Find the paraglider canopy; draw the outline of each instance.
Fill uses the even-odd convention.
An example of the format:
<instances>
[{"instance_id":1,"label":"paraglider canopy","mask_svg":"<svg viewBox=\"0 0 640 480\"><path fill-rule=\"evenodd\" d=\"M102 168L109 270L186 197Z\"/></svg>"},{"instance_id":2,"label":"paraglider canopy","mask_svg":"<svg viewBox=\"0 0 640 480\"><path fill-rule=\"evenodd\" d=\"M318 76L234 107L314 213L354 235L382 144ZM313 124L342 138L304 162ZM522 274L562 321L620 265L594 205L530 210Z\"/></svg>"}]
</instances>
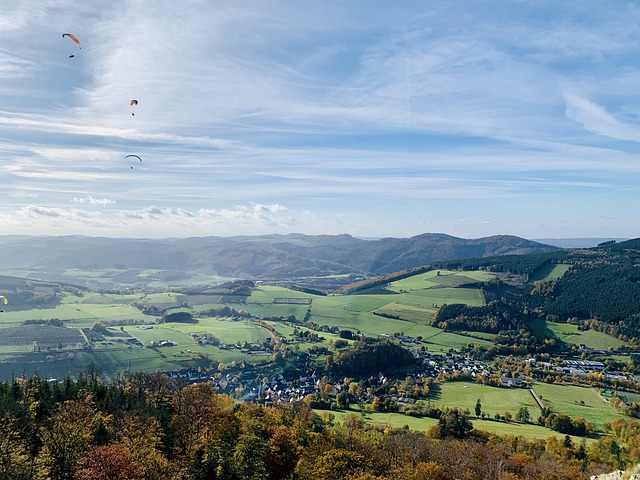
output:
<instances>
[{"instance_id":1,"label":"paraglider canopy","mask_svg":"<svg viewBox=\"0 0 640 480\"><path fill-rule=\"evenodd\" d=\"M66 37L70 38L81 50L81 44L78 38L74 35L70 33L65 33L61 35L64 39Z\"/></svg>"},{"instance_id":2,"label":"paraglider canopy","mask_svg":"<svg viewBox=\"0 0 640 480\"><path fill-rule=\"evenodd\" d=\"M138 100L132 99L130 102L130 106L138 105Z\"/></svg>"},{"instance_id":3,"label":"paraglider canopy","mask_svg":"<svg viewBox=\"0 0 640 480\"><path fill-rule=\"evenodd\" d=\"M142 159L137 155L128 155L124 158L126 159L131 158L137 158L141 163L142 161ZM129 167L132 169L133 169L133 166Z\"/></svg>"},{"instance_id":4,"label":"paraglider canopy","mask_svg":"<svg viewBox=\"0 0 640 480\"><path fill-rule=\"evenodd\" d=\"M0 296L0 300L2 300L5 305L8 304L8 301L6 297L1 295Z\"/></svg>"}]
</instances>

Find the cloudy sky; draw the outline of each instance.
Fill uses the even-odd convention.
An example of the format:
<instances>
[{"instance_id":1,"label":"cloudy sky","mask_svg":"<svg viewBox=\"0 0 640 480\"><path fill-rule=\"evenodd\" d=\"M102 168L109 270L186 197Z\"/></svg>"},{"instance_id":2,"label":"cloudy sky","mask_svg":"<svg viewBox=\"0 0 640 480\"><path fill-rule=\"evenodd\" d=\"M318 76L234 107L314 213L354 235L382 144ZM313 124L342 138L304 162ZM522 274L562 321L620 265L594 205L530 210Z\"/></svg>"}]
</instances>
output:
<instances>
[{"instance_id":1,"label":"cloudy sky","mask_svg":"<svg viewBox=\"0 0 640 480\"><path fill-rule=\"evenodd\" d=\"M93 0L89 1L23 0L0 5L0 234L77 234L123 237L173 237L275 233L348 234L361 237L404 237L437 231L468 239L504 233L530 238L640 237L640 3L611 1L355 0ZM62 33L75 33L83 47L79 48Z\"/></svg>"}]
</instances>

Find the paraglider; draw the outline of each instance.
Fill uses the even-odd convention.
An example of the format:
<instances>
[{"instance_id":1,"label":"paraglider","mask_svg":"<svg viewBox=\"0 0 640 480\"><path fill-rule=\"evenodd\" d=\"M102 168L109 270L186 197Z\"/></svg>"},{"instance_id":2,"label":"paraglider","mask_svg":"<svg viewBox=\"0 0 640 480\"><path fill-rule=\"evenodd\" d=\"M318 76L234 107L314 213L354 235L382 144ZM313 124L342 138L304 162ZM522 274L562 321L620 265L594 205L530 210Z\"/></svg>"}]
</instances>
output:
<instances>
[{"instance_id":1,"label":"paraglider","mask_svg":"<svg viewBox=\"0 0 640 480\"><path fill-rule=\"evenodd\" d=\"M78 47L80 49L82 48L79 39L74 35L69 33L66 33L62 34L62 36L63 38L67 37L71 39ZM74 58L75 56L74 54L70 54L68 58Z\"/></svg>"},{"instance_id":2,"label":"paraglider","mask_svg":"<svg viewBox=\"0 0 640 480\"><path fill-rule=\"evenodd\" d=\"M130 102L130 106L134 106L138 105L138 100L132 99ZM136 115L132 112L131 115L134 116Z\"/></svg>"},{"instance_id":3,"label":"paraglider","mask_svg":"<svg viewBox=\"0 0 640 480\"><path fill-rule=\"evenodd\" d=\"M125 158L125 159L130 158L137 158L141 163L142 161L142 159L137 155L127 155ZM129 167L132 169L133 169L133 166Z\"/></svg>"},{"instance_id":4,"label":"paraglider","mask_svg":"<svg viewBox=\"0 0 640 480\"><path fill-rule=\"evenodd\" d=\"M66 33L62 34L62 36L63 38L67 37L71 39L78 47L80 49L82 48L79 39L74 35L70 33Z\"/></svg>"},{"instance_id":5,"label":"paraglider","mask_svg":"<svg viewBox=\"0 0 640 480\"><path fill-rule=\"evenodd\" d=\"M0 296L0 300L2 300L6 306L7 303L8 305L8 301L6 297L1 295Z\"/></svg>"}]
</instances>

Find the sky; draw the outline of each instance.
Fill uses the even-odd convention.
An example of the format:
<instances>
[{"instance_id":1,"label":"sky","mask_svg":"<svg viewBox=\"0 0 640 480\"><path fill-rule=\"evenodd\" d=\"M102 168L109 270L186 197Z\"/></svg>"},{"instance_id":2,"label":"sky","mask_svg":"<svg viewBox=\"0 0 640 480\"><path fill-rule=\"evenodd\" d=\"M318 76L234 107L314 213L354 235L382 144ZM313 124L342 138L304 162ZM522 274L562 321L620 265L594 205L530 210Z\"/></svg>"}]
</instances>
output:
<instances>
[{"instance_id":1,"label":"sky","mask_svg":"<svg viewBox=\"0 0 640 480\"><path fill-rule=\"evenodd\" d=\"M24 0L0 4L0 235L79 235L152 238L276 234L349 234L361 238L408 237L425 233L443 233L464 238L514 234L523 238L640 237L640 3L628 1L454 0L180 0ZM63 33L73 33L82 43L80 48Z\"/></svg>"}]
</instances>

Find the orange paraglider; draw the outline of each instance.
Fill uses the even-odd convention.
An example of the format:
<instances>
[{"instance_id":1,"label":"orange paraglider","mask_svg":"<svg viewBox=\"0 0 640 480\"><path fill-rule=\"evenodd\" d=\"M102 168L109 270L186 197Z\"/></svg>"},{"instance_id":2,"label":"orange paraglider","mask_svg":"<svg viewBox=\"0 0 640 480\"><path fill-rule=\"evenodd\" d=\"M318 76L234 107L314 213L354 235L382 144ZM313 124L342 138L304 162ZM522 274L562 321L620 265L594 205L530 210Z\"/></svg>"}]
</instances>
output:
<instances>
[{"instance_id":1,"label":"orange paraglider","mask_svg":"<svg viewBox=\"0 0 640 480\"><path fill-rule=\"evenodd\" d=\"M138 105L138 100L132 99L130 102L130 106L133 106ZM132 112L131 115L134 116L136 115Z\"/></svg>"},{"instance_id":2,"label":"orange paraglider","mask_svg":"<svg viewBox=\"0 0 640 480\"><path fill-rule=\"evenodd\" d=\"M83 48L81 46L81 43L78 38L74 35L70 33L66 33L62 34L63 39L64 38L67 37L71 39L78 47L79 49Z\"/></svg>"}]
</instances>

